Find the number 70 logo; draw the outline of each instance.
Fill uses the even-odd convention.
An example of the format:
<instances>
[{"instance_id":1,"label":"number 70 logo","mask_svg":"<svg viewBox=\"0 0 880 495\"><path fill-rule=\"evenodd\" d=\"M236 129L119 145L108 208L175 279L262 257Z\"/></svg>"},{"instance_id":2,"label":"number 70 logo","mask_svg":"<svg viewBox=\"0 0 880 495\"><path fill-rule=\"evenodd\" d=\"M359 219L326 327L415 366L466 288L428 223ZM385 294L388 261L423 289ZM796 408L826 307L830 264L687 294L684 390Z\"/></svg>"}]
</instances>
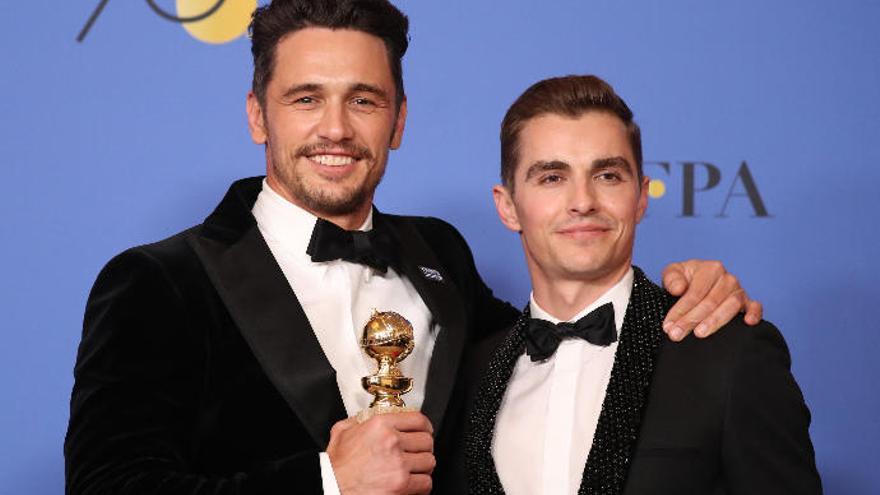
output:
<instances>
[{"instance_id":1,"label":"number 70 logo","mask_svg":"<svg viewBox=\"0 0 880 495\"><path fill-rule=\"evenodd\" d=\"M241 36L247 29L253 11L257 5L257 0L175 0L177 12L173 13L157 4L157 0L146 0L147 4L154 13L169 21L181 24L191 36L206 43L219 44L229 42ZM110 0L101 0L75 39L82 43Z\"/></svg>"}]
</instances>

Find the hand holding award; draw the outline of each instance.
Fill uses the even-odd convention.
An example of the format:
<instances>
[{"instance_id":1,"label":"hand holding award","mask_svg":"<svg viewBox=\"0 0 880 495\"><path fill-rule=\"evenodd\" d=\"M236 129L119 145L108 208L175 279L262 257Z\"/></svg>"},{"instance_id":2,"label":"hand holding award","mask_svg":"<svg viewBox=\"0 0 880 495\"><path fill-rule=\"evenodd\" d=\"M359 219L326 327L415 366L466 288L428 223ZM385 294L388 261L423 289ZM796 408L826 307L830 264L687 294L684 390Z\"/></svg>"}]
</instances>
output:
<instances>
[{"instance_id":1,"label":"hand holding award","mask_svg":"<svg viewBox=\"0 0 880 495\"><path fill-rule=\"evenodd\" d=\"M401 397L412 389L413 379L405 377L397 366L414 348L413 327L407 320L395 312L374 312L364 328L361 345L365 352L378 363L378 368L374 374L362 378L362 387L375 397L369 407L351 418L336 423L331 431L331 438L327 449L339 488L342 493L376 490L382 493L428 493L431 488L431 476L435 463L433 452L433 429L429 420L415 408L407 407Z\"/></svg>"}]
</instances>

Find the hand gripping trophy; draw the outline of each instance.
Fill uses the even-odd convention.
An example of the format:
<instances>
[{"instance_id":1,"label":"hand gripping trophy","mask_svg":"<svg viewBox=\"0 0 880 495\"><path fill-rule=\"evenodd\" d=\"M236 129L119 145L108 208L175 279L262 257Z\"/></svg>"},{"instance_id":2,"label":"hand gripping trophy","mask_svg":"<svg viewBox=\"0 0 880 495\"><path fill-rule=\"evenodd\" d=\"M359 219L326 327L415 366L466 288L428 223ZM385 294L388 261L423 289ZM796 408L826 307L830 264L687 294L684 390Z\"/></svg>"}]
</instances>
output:
<instances>
[{"instance_id":1,"label":"hand gripping trophy","mask_svg":"<svg viewBox=\"0 0 880 495\"><path fill-rule=\"evenodd\" d=\"M364 422L374 415L415 410L415 408L407 407L400 396L412 390L412 378L403 376L397 364L409 355L414 347L414 335L412 324L396 312L379 312L375 310L364 328L361 345L365 352L378 363L378 369L374 374L362 378L362 385L365 390L373 395L374 399L368 408L358 413L358 422Z\"/></svg>"}]
</instances>

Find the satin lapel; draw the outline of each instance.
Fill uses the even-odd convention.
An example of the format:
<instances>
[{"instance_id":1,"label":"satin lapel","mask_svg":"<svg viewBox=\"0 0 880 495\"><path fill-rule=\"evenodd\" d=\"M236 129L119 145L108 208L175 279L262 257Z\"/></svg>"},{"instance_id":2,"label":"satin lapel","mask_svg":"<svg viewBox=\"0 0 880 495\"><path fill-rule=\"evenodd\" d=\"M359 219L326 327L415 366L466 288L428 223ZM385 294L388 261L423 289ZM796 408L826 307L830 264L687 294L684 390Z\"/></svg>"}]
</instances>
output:
<instances>
[{"instance_id":1,"label":"satin lapel","mask_svg":"<svg viewBox=\"0 0 880 495\"><path fill-rule=\"evenodd\" d=\"M523 331L530 318L530 311L527 305L523 312L507 336L492 356L486 371L479 384L478 392L467 421L465 461L470 493L489 494L500 494L504 493L492 456L492 445L496 418L507 387L517 361L525 350Z\"/></svg>"},{"instance_id":2,"label":"satin lapel","mask_svg":"<svg viewBox=\"0 0 880 495\"><path fill-rule=\"evenodd\" d=\"M430 311L439 331L436 337L425 386L425 396L421 410L431 421L435 431L439 431L453 388L467 335L467 323L461 294L449 275L445 274L436 255L408 219L399 217L392 217L376 212L373 223L386 229L397 241L400 251L401 266L398 267L413 285Z\"/></svg>"},{"instance_id":3,"label":"satin lapel","mask_svg":"<svg viewBox=\"0 0 880 495\"><path fill-rule=\"evenodd\" d=\"M220 222L214 217L220 212L238 208L227 205L232 189L219 208L206 222L206 235L191 235L189 242L201 260L207 273L249 346L269 378L319 446L324 449L329 440L329 431L334 422L347 417L336 381L335 372L326 358L301 306L262 237L252 215L248 223L240 210L235 213L239 218L231 222ZM247 208L247 199L239 209Z\"/></svg>"},{"instance_id":4,"label":"satin lapel","mask_svg":"<svg viewBox=\"0 0 880 495\"><path fill-rule=\"evenodd\" d=\"M661 325L664 316L669 308L668 297L664 291L648 280L640 269L635 268L634 283L602 408L580 488L578 494L614 495L622 492L639 432L653 373L657 352L664 336Z\"/></svg>"}]
</instances>

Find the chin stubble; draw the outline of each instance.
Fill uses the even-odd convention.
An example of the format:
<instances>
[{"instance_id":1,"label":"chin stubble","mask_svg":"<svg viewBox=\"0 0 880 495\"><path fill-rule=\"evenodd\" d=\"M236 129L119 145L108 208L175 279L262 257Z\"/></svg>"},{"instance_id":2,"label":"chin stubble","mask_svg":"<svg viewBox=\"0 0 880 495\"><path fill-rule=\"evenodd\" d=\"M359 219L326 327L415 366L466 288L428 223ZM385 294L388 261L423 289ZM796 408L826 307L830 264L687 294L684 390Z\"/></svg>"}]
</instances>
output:
<instances>
[{"instance_id":1,"label":"chin stubble","mask_svg":"<svg viewBox=\"0 0 880 495\"><path fill-rule=\"evenodd\" d=\"M337 216L349 214L354 212L371 198L382 177L378 177L375 181L368 180L355 188L340 190L338 195L319 187L309 185L304 175L296 171L292 165L288 167L278 166L279 160L272 160L272 166L276 174L284 183L289 192L308 209L314 212L329 216ZM308 159L308 156L331 150L344 151L359 160L373 161L373 155L368 148L349 143L329 144L318 143L300 146L289 158L286 163L293 164L299 158Z\"/></svg>"}]
</instances>

